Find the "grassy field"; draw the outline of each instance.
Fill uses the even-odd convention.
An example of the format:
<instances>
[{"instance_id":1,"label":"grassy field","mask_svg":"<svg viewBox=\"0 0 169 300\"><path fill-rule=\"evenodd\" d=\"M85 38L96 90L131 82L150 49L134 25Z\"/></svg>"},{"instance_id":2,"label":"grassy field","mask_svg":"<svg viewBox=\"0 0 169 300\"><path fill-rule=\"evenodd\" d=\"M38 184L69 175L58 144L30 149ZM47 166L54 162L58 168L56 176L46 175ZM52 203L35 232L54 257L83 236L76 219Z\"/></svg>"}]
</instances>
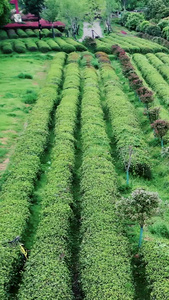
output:
<instances>
[{"instance_id":1,"label":"grassy field","mask_svg":"<svg viewBox=\"0 0 169 300\"><path fill-rule=\"evenodd\" d=\"M51 56L47 56L42 54L30 54L28 55L14 55L11 57L2 55L0 58L1 61L0 66L0 175L2 174L8 164L10 155L13 151L15 146L15 142L19 134L23 131L27 124L28 115L31 109L33 104L36 100L39 89L45 81L47 71L50 64L50 60Z\"/></svg>"}]
</instances>

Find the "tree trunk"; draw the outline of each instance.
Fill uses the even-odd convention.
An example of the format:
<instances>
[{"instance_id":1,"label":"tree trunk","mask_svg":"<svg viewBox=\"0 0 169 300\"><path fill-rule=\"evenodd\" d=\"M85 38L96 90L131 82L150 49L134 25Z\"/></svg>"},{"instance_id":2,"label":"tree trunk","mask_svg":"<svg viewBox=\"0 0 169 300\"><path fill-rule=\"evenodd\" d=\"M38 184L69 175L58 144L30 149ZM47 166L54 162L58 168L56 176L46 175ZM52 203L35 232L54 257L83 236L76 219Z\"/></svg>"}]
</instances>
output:
<instances>
[{"instance_id":1,"label":"tree trunk","mask_svg":"<svg viewBox=\"0 0 169 300\"><path fill-rule=\"evenodd\" d=\"M54 39L55 37L55 35L53 21L52 23L52 33Z\"/></svg>"},{"instance_id":2,"label":"tree trunk","mask_svg":"<svg viewBox=\"0 0 169 300\"><path fill-rule=\"evenodd\" d=\"M143 225L140 226L140 231L139 244L139 249L141 247L143 234Z\"/></svg>"}]
</instances>

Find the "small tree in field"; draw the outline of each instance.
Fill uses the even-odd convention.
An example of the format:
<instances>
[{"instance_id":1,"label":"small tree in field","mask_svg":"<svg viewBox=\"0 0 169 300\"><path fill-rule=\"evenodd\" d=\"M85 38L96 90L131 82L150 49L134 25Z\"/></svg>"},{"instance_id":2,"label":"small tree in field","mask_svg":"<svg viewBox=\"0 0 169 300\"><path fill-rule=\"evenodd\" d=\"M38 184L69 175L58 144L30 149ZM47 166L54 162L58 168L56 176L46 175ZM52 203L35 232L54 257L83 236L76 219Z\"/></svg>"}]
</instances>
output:
<instances>
[{"instance_id":1,"label":"small tree in field","mask_svg":"<svg viewBox=\"0 0 169 300\"><path fill-rule=\"evenodd\" d=\"M117 209L120 216L124 219L129 218L130 220L138 222L140 226L140 228L139 247L141 247L143 232L143 226L145 225L145 221L158 213L161 202L162 202L157 193L153 192L146 191L145 189L139 188L134 191L129 198L122 198L117 204Z\"/></svg>"},{"instance_id":2,"label":"small tree in field","mask_svg":"<svg viewBox=\"0 0 169 300\"><path fill-rule=\"evenodd\" d=\"M161 140L161 145L163 149L163 136L165 136L169 129L169 122L164 120L156 120L155 122L151 124L152 128L154 129L155 133Z\"/></svg>"},{"instance_id":3,"label":"small tree in field","mask_svg":"<svg viewBox=\"0 0 169 300\"><path fill-rule=\"evenodd\" d=\"M47 20L52 23L52 29L53 39L55 36L54 28L53 24L57 19L57 18L59 11L59 1L57 0L45 0L44 3L44 7L41 14L42 18L45 18L43 19Z\"/></svg>"}]
</instances>

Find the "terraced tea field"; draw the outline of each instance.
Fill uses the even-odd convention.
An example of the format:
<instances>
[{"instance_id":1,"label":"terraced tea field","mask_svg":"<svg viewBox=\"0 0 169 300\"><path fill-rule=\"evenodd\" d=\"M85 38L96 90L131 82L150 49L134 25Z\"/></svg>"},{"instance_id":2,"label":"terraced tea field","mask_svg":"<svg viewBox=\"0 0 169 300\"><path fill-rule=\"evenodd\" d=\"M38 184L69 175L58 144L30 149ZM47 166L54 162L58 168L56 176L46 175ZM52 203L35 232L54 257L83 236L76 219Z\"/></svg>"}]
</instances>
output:
<instances>
[{"instance_id":1,"label":"terraced tea field","mask_svg":"<svg viewBox=\"0 0 169 300\"><path fill-rule=\"evenodd\" d=\"M18 140L15 151L5 174L1 192L0 209L1 224L0 229L0 299L30 300L37 299L74 299L99 300L103 299L128 300L169 299L168 263L169 257L168 249L169 245L169 217L167 203L162 214L147 220L144 229L142 246L138 249L139 231L139 223L127 219L123 221L117 213L117 204L121 197L129 197L134 190L139 188L158 193L163 202L168 201L169 184L168 161L169 133L158 139L150 124L157 119L169 121L169 63L168 50L156 44L139 39L130 43L126 36L123 45L114 46L114 34L97 42L96 52L73 52L68 54L61 52L54 54L47 72L46 78L29 115L26 128ZM107 53L103 52L103 45L109 49ZM150 113L154 108L157 115ZM126 168L130 159L130 168ZM24 248L20 247L23 242Z\"/></svg>"}]
</instances>

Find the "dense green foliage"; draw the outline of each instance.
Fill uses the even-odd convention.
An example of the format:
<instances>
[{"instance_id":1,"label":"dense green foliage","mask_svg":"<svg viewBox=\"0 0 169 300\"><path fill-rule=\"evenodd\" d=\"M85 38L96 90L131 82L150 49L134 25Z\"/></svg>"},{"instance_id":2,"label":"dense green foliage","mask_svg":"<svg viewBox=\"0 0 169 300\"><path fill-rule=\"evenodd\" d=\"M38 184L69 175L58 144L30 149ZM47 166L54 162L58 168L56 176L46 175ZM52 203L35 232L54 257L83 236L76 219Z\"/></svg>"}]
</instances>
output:
<instances>
[{"instance_id":1,"label":"dense green foliage","mask_svg":"<svg viewBox=\"0 0 169 300\"><path fill-rule=\"evenodd\" d=\"M128 258L128 244L126 238L118 230L118 225L116 222L115 210L114 206L116 198L116 176L110 153L109 141L107 137L101 106L98 84L98 80L96 72L91 66L84 68L83 76L84 80L83 85L82 108L82 147L83 153L81 171L81 186L82 200L81 209L82 211L81 216L82 220L81 231L83 238L81 245L80 257L81 277L82 287L86 300L96 299L121 299L130 300L134 298L130 266Z\"/></svg>"},{"instance_id":2,"label":"dense green foliage","mask_svg":"<svg viewBox=\"0 0 169 300\"><path fill-rule=\"evenodd\" d=\"M168 106L169 104L169 88L167 83L164 79L155 68L151 65L146 57L140 54L134 54L133 57L135 62L138 67L142 72L143 76L153 89L154 90L155 90L163 102Z\"/></svg>"},{"instance_id":3,"label":"dense green foliage","mask_svg":"<svg viewBox=\"0 0 169 300\"><path fill-rule=\"evenodd\" d=\"M9 1L7 0L1 0L0 5L0 27L8 23L9 19L10 9Z\"/></svg>"},{"instance_id":4,"label":"dense green foliage","mask_svg":"<svg viewBox=\"0 0 169 300\"><path fill-rule=\"evenodd\" d=\"M117 148L121 162L125 167L128 161L129 151L130 146L133 150L131 166L132 170L138 174L149 178L151 176L150 169L150 162L146 144L142 133L139 127L138 121L136 118L136 114L132 105L131 105L119 84L115 72L111 66L106 62L102 62L102 58L100 56L99 61L100 59L101 74L104 85L106 96L106 101L111 120L112 128L117 145Z\"/></svg>"},{"instance_id":5,"label":"dense green foliage","mask_svg":"<svg viewBox=\"0 0 169 300\"><path fill-rule=\"evenodd\" d=\"M26 52L26 48L24 43L20 40L14 40L13 44L14 46L14 50L18 53L25 53Z\"/></svg>"},{"instance_id":6,"label":"dense green foliage","mask_svg":"<svg viewBox=\"0 0 169 300\"><path fill-rule=\"evenodd\" d=\"M38 40L37 43L37 45L39 49L42 53L45 53L51 50L51 49L47 42L43 40Z\"/></svg>"},{"instance_id":7,"label":"dense green foliage","mask_svg":"<svg viewBox=\"0 0 169 300\"><path fill-rule=\"evenodd\" d=\"M40 17L40 14L42 10L44 2L44 0L23 0L25 7L25 8L28 14L29 13L34 14L36 16Z\"/></svg>"},{"instance_id":8,"label":"dense green foliage","mask_svg":"<svg viewBox=\"0 0 169 300\"><path fill-rule=\"evenodd\" d=\"M73 201L71 190L72 172L74 168L74 163L75 159L74 154L74 133L76 124L78 101L79 95L80 77L78 65L76 62L67 64L64 75L63 96L57 110L56 115L55 136L54 147L51 156L51 161L50 170L47 175L47 184L42 195L42 205L41 218L36 235L36 239L26 266L23 283L20 290L19 295L19 299L29 299L38 298L45 299L49 298L56 299L73 299L71 288L71 279L68 267L68 261L70 265L70 254L67 241L69 233L70 219L72 216L70 205ZM73 86L68 85L69 81L73 81Z\"/></svg>"},{"instance_id":9,"label":"dense green foliage","mask_svg":"<svg viewBox=\"0 0 169 300\"><path fill-rule=\"evenodd\" d=\"M60 46L61 50L67 53L69 53L74 51L77 49L72 45L67 43L67 42L63 40L59 37L58 37L56 38L55 39L55 40L58 44Z\"/></svg>"},{"instance_id":10,"label":"dense green foliage","mask_svg":"<svg viewBox=\"0 0 169 300\"><path fill-rule=\"evenodd\" d=\"M5 30L0 29L0 40L4 40L8 38L8 36Z\"/></svg>"}]
</instances>

